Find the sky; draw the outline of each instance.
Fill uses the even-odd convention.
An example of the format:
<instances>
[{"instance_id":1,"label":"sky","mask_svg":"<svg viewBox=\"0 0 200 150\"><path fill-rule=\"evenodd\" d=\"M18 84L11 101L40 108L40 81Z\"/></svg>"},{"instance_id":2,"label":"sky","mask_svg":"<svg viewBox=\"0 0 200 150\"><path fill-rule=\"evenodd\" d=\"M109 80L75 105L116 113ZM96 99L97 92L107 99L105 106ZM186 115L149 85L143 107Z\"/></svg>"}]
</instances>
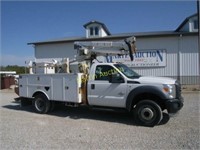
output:
<instances>
[{"instance_id":1,"label":"sky","mask_svg":"<svg viewBox=\"0 0 200 150\"><path fill-rule=\"evenodd\" d=\"M0 51L1 49L0 65L6 66L7 65L15 65L24 66L26 60L33 59L34 57L34 47L26 44L30 42L43 41L53 39L57 39L65 37L84 37L85 33L84 24L92 20L96 20L104 23L112 34L135 32L162 31L173 31L183 22L185 18L197 12L196 4L196 0L184 1L111 1L9 1L3 0L1 3L1 23L0 21L1 29L1 34Z\"/></svg>"}]
</instances>

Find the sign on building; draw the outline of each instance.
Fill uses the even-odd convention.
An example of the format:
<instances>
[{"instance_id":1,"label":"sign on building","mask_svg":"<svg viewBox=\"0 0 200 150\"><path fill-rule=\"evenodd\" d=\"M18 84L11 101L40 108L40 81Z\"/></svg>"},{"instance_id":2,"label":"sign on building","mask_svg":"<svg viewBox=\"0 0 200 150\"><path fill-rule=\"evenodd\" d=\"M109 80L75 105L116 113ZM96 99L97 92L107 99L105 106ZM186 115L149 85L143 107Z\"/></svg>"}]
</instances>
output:
<instances>
[{"instance_id":1,"label":"sign on building","mask_svg":"<svg viewBox=\"0 0 200 150\"><path fill-rule=\"evenodd\" d=\"M162 50L158 49L159 50L139 50L134 54L133 55L133 61L131 61L129 55L117 56L109 56L108 59L109 62L120 62L125 64L130 67L162 67L166 66L166 50Z\"/></svg>"}]
</instances>

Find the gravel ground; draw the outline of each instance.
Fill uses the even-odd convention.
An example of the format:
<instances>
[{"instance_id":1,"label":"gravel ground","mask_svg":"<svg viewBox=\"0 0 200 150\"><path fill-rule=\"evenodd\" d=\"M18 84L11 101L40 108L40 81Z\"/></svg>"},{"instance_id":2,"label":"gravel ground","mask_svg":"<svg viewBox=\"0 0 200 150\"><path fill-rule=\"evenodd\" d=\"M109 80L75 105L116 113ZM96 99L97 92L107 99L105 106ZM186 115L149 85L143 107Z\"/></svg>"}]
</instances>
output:
<instances>
[{"instance_id":1,"label":"gravel ground","mask_svg":"<svg viewBox=\"0 0 200 150\"><path fill-rule=\"evenodd\" d=\"M131 115L125 112L119 112L96 110L92 110L86 107L77 108L63 107L58 107L57 110L47 115L36 114L33 110L31 106L19 107L21 106L12 99L18 96L10 90L0 90L0 138L1 136L0 145L1 150L8 149L85 149L142 149L140 150L149 149L199 149L200 144L199 141L199 130L200 124L199 119L200 113L199 108L200 92L188 92L183 94L185 101L183 109L179 113L179 114L169 119L166 114L163 121L160 125L151 128L149 127L144 127L135 125Z\"/></svg>"}]
</instances>

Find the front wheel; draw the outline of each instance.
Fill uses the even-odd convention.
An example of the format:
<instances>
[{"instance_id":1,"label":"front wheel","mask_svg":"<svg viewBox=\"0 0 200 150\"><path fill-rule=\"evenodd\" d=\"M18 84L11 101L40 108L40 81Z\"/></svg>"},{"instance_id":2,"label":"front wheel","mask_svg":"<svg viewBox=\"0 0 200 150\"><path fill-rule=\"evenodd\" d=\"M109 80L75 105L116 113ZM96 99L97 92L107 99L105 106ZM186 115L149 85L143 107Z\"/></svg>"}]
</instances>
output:
<instances>
[{"instance_id":1,"label":"front wheel","mask_svg":"<svg viewBox=\"0 0 200 150\"><path fill-rule=\"evenodd\" d=\"M158 124L159 124L163 117L162 111L159 105L155 102L151 100L142 100L142 101L138 103L134 109L134 117L137 123L141 125L148 126L154 126Z\"/></svg>"},{"instance_id":2,"label":"front wheel","mask_svg":"<svg viewBox=\"0 0 200 150\"><path fill-rule=\"evenodd\" d=\"M42 114L47 113L50 109L50 102L46 97L44 94L40 94L36 95L33 101L33 105L35 109L35 111Z\"/></svg>"}]
</instances>

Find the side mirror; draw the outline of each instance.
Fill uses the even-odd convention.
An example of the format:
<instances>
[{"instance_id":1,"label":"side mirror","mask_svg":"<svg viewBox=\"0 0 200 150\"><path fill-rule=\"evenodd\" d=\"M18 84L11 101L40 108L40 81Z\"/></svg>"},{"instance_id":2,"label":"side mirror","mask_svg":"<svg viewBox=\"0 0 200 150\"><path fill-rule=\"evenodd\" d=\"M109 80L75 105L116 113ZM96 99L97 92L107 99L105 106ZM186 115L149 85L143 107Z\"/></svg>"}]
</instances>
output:
<instances>
[{"instance_id":1,"label":"side mirror","mask_svg":"<svg viewBox=\"0 0 200 150\"><path fill-rule=\"evenodd\" d=\"M124 83L125 82L123 77L118 73L116 74L112 74L109 79L109 82L112 83Z\"/></svg>"}]
</instances>

